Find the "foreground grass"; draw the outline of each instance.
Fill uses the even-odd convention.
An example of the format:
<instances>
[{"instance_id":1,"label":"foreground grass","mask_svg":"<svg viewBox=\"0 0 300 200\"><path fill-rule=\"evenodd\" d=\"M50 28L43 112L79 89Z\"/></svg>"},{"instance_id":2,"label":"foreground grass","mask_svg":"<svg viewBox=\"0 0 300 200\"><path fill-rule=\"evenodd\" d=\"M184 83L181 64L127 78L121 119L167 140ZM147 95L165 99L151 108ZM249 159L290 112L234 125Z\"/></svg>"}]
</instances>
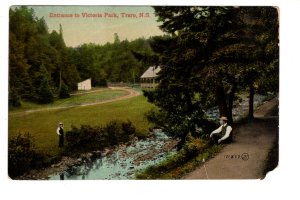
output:
<instances>
[{"instance_id":1,"label":"foreground grass","mask_svg":"<svg viewBox=\"0 0 300 200\"><path fill-rule=\"evenodd\" d=\"M129 93L123 90L113 90L109 88L102 88L90 93L82 94L78 95L74 95L69 98L63 99L59 99L52 103L43 105L24 101L21 102L22 106L19 108L15 108L10 111L15 112L30 110L35 109L49 108L60 107L74 106L83 104L88 103L92 103L99 102L111 99L114 99L128 94Z\"/></svg>"},{"instance_id":2,"label":"foreground grass","mask_svg":"<svg viewBox=\"0 0 300 200\"><path fill-rule=\"evenodd\" d=\"M103 125L112 120L128 120L132 121L136 128L138 133L142 136L147 134L148 130L149 124L146 118L144 118L144 113L153 107L155 107L152 104L148 103L145 97L141 95L133 98L102 104L92 106L67 108L56 110L43 111L32 113L17 114L9 115L8 126L9 137L15 136L21 133L30 133L35 139L36 148L40 151L54 157L60 154L60 151L58 147L58 137L56 133L57 124L61 121L65 124L65 131L70 130L72 125L78 127L83 124L87 124L92 126Z\"/></svg>"},{"instance_id":3,"label":"foreground grass","mask_svg":"<svg viewBox=\"0 0 300 200\"><path fill-rule=\"evenodd\" d=\"M218 153L220 152L223 146L221 145L214 145L212 146L207 146L204 150L204 151L198 154L197 154L192 158L187 161L182 161L184 160L186 155L180 155L181 153L180 151L168 157L163 161L156 165L151 166L142 171L137 173L136 176L137 179L179 179L188 173L194 170L203 164L203 161L206 161L213 157Z\"/></svg>"}]
</instances>

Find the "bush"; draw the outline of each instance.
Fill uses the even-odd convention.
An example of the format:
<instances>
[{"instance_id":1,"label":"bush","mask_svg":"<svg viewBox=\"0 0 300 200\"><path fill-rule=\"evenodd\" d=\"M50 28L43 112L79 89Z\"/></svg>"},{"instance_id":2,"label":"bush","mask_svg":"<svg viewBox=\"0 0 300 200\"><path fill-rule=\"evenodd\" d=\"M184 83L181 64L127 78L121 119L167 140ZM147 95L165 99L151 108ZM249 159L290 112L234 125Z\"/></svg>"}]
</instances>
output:
<instances>
[{"instance_id":1,"label":"bush","mask_svg":"<svg viewBox=\"0 0 300 200\"><path fill-rule=\"evenodd\" d=\"M98 127L100 126L92 127L88 125L83 125L79 128L72 126L72 129L66 133L66 143L67 145L66 150L74 152L78 152L86 150L98 149L102 149L105 147L110 145L107 141L107 135L104 131L104 128Z\"/></svg>"},{"instance_id":2,"label":"bush","mask_svg":"<svg viewBox=\"0 0 300 200\"><path fill-rule=\"evenodd\" d=\"M131 121L128 120L127 122L122 122L122 128L123 132L127 135L131 135L135 133L136 129L134 125L133 125Z\"/></svg>"},{"instance_id":3,"label":"bush","mask_svg":"<svg viewBox=\"0 0 300 200\"><path fill-rule=\"evenodd\" d=\"M163 127L162 128L166 126L167 122L167 117L165 112L160 111L156 108L152 108L152 109L148 111L144 114L147 120L152 123L159 127Z\"/></svg>"},{"instance_id":4,"label":"bush","mask_svg":"<svg viewBox=\"0 0 300 200\"><path fill-rule=\"evenodd\" d=\"M187 140L183 147L184 155L185 160L189 160L191 159L200 153L204 150L205 145L203 141L204 140L202 140L198 138L193 138L190 133L187 137Z\"/></svg>"},{"instance_id":5,"label":"bush","mask_svg":"<svg viewBox=\"0 0 300 200\"><path fill-rule=\"evenodd\" d=\"M108 139L110 143L110 145L115 145L119 143L118 139L119 137L122 133L122 126L120 122L115 120L110 122L106 125L105 130L106 131L108 135Z\"/></svg>"},{"instance_id":6,"label":"bush","mask_svg":"<svg viewBox=\"0 0 300 200\"><path fill-rule=\"evenodd\" d=\"M115 120L110 122L104 127L100 127L98 126L92 127L88 125L83 125L79 128L72 126L72 129L66 133L66 150L70 152L79 151L85 151L97 149L103 149L106 147L117 145L121 143L125 143L131 140L135 133L135 128L131 121L124 122Z\"/></svg>"},{"instance_id":7,"label":"bush","mask_svg":"<svg viewBox=\"0 0 300 200\"><path fill-rule=\"evenodd\" d=\"M115 145L121 143L127 142L132 139L133 134L134 134L136 129L135 128L131 121L123 122L116 120L110 122L106 125L105 130L107 132L109 141L111 145Z\"/></svg>"},{"instance_id":8,"label":"bush","mask_svg":"<svg viewBox=\"0 0 300 200\"><path fill-rule=\"evenodd\" d=\"M39 167L44 164L45 157L41 154L36 151L34 144L34 140L32 136L28 133L23 135L19 134L18 136L14 137L9 140L8 153L8 172L10 177L13 178L22 174L34 168Z\"/></svg>"}]
</instances>

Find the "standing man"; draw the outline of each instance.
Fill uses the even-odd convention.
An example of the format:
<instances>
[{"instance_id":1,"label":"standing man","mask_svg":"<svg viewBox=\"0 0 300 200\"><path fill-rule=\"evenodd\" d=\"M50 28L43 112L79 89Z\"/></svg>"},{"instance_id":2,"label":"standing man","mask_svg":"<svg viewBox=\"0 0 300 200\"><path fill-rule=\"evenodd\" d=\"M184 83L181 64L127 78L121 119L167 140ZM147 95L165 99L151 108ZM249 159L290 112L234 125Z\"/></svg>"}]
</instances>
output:
<instances>
[{"instance_id":1,"label":"standing man","mask_svg":"<svg viewBox=\"0 0 300 200\"><path fill-rule=\"evenodd\" d=\"M222 116L220 119L220 124L221 126L217 129L213 131L210 135L210 138L216 143L228 143L232 142L232 127L229 125L227 123L228 120L227 117Z\"/></svg>"},{"instance_id":2,"label":"standing man","mask_svg":"<svg viewBox=\"0 0 300 200\"><path fill-rule=\"evenodd\" d=\"M59 146L60 148L64 146L64 132L63 128L64 126L62 122L60 122L56 132L59 136Z\"/></svg>"}]
</instances>

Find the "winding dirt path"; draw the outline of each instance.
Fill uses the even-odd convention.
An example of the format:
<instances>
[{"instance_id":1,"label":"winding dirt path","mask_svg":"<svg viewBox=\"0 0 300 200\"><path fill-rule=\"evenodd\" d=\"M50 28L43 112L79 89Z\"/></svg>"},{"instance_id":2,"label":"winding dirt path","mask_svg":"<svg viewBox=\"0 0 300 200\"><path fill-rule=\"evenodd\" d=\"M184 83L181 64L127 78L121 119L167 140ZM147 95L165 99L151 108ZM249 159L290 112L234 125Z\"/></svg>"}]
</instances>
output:
<instances>
[{"instance_id":1,"label":"winding dirt path","mask_svg":"<svg viewBox=\"0 0 300 200\"><path fill-rule=\"evenodd\" d=\"M110 99L102 101L90 103L85 103L78 105L66 106L48 107L39 109L35 109L17 112L10 112L9 115L13 115L26 114L44 111L56 110L68 108L78 107L91 106L95 105L108 103L122 100L131 98L137 96L142 95L139 92L130 88L124 87L109 87L110 89L115 90L122 90L127 92L129 94L112 99ZM96 92L102 91L100 90L96 90L94 91L93 91L85 93L84 94Z\"/></svg>"},{"instance_id":2,"label":"winding dirt path","mask_svg":"<svg viewBox=\"0 0 300 200\"><path fill-rule=\"evenodd\" d=\"M234 128L234 142L224 147L220 153L213 158L206 162L198 168L182 178L185 179L257 179L262 178L262 172L268 152L277 138L278 134L278 116L271 116L278 105L278 98L275 98L259 107L255 112L255 119L250 121L245 122L238 125Z\"/></svg>"}]
</instances>

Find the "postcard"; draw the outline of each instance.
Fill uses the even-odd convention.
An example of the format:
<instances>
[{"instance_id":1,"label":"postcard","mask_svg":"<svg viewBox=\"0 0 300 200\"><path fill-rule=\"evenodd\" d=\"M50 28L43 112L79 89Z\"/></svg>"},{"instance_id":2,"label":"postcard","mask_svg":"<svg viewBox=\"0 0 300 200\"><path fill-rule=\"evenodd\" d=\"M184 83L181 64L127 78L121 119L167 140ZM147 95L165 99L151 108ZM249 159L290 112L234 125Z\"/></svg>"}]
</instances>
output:
<instances>
[{"instance_id":1,"label":"postcard","mask_svg":"<svg viewBox=\"0 0 300 200\"><path fill-rule=\"evenodd\" d=\"M279 137L279 8L269 6L128 6L14 5L9 9L9 48L8 175L13 180L159 180L195 179L199 180L216 179L262 179L278 165Z\"/></svg>"}]
</instances>

